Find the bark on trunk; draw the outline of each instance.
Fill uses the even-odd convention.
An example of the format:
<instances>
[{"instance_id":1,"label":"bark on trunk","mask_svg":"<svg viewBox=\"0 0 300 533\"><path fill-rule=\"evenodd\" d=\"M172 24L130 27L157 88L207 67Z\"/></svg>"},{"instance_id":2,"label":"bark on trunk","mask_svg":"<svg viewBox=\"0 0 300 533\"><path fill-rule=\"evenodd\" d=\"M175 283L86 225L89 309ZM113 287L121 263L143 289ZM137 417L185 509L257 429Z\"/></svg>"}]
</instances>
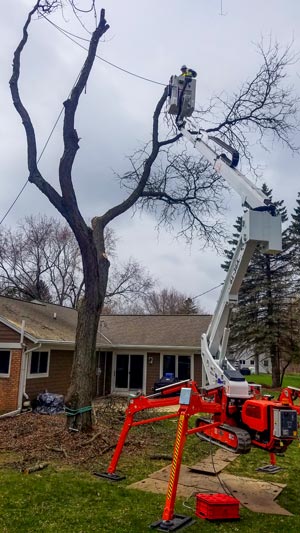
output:
<instances>
[{"instance_id":1,"label":"bark on trunk","mask_svg":"<svg viewBox=\"0 0 300 533\"><path fill-rule=\"evenodd\" d=\"M92 393L95 384L96 356L96 338L100 315L101 305L100 301L91 301L85 296L79 305L78 314L78 321L76 335L76 342L71 377L71 385L69 389L66 402L69 409L74 410L74 417L69 414L67 422L69 428L83 430L92 426L92 410L84 410L92 406ZM81 408L85 412L80 412Z\"/></svg>"},{"instance_id":2,"label":"bark on trunk","mask_svg":"<svg viewBox=\"0 0 300 533\"><path fill-rule=\"evenodd\" d=\"M281 380L280 367L280 358L277 352L275 344L271 349L272 372L272 388L276 388L280 387Z\"/></svg>"},{"instance_id":3,"label":"bark on trunk","mask_svg":"<svg viewBox=\"0 0 300 533\"><path fill-rule=\"evenodd\" d=\"M109 262L104 252L104 237L101 240L101 254L97 253L97 248L93 239L86 248L83 258L83 266L85 274L85 294L78 306L78 319L76 333L76 342L71 377L71 384L66 397L66 403L68 410L70 410L67 420L67 426L74 430L81 430L85 431L91 429L93 421L91 406L96 384L96 346L97 334L101 311L103 306L107 284L109 266Z\"/></svg>"},{"instance_id":4,"label":"bark on trunk","mask_svg":"<svg viewBox=\"0 0 300 533\"><path fill-rule=\"evenodd\" d=\"M255 374L258 375L259 375L260 371L259 373L259 355L255 354L254 356L255 366Z\"/></svg>"}]
</instances>

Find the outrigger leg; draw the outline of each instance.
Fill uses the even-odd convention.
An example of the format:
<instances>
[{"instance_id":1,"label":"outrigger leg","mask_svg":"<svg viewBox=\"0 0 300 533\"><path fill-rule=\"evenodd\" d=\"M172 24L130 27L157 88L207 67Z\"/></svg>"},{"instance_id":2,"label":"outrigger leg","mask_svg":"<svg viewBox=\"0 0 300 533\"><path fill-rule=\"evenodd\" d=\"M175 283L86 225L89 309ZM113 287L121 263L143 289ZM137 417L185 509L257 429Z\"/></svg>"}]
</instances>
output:
<instances>
[{"instance_id":1,"label":"outrigger leg","mask_svg":"<svg viewBox=\"0 0 300 533\"><path fill-rule=\"evenodd\" d=\"M117 474L116 470L119 459L129 431L133 427L148 424L155 422L178 417L178 412L156 416L156 417L138 421L134 421L134 415L138 412L149 409L153 409L159 407L165 407L179 404L179 400L178 396L172 397L168 397L169 395L180 391L182 387L189 384L192 390L197 391L197 387L194 381L189 380L185 380L159 389L157 393L150 396L138 396L131 399L127 408L125 421L115 450L109 466L106 472L94 472L94 475L114 481L119 481L125 478L125 476Z\"/></svg>"},{"instance_id":2,"label":"outrigger leg","mask_svg":"<svg viewBox=\"0 0 300 533\"><path fill-rule=\"evenodd\" d=\"M170 474L164 511L163 510L162 520L156 522L150 525L151 528L156 528L160 531L175 531L187 525L191 525L195 521L190 517L182 515L174 514L174 509L181 464L184 447L188 431L188 423L190 415L189 410L189 405L180 406L180 411L174 448L173 457Z\"/></svg>"},{"instance_id":3,"label":"outrigger leg","mask_svg":"<svg viewBox=\"0 0 300 533\"><path fill-rule=\"evenodd\" d=\"M133 418L133 414L128 414L126 417L119 439L112 458L109 466L106 472L94 472L94 475L108 479L112 481L120 481L126 478L125 476L116 473L116 468L124 445L129 431L132 425Z\"/></svg>"}]
</instances>

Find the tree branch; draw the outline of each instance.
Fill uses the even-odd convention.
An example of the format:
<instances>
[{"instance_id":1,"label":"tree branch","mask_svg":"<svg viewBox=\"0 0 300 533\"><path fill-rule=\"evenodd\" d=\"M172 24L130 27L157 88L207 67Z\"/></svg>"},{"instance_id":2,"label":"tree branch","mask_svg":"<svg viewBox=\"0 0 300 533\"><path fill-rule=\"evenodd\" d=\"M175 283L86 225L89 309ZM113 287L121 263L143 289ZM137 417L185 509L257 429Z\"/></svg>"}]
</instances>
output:
<instances>
[{"instance_id":1,"label":"tree branch","mask_svg":"<svg viewBox=\"0 0 300 533\"><path fill-rule=\"evenodd\" d=\"M135 188L126 200L106 212L102 217L102 222L104 227L112 220L132 207L137 201L140 198L149 178L152 166L159 152L160 148L163 144L158 142L158 130L160 113L167 98L168 92L168 88L166 87L157 105L153 115L152 140L152 149L150 154L144 162L143 171L139 180ZM173 140L174 143L177 139L177 135ZM172 141L170 140L168 144Z\"/></svg>"},{"instance_id":2,"label":"tree branch","mask_svg":"<svg viewBox=\"0 0 300 533\"><path fill-rule=\"evenodd\" d=\"M9 83L13 102L16 109L22 120L23 125L25 129L27 140L27 158L29 174L28 180L33 183L47 196L50 201L60 212L64 211L61 197L53 187L43 178L38 169L37 164L37 152L35 134L33 126L29 115L20 98L18 84L20 73L20 60L22 52L28 40L28 28L31 22L33 15L38 11L40 2L38 1L29 13L25 24L23 28L23 36L14 54L13 65L13 72Z\"/></svg>"},{"instance_id":3,"label":"tree branch","mask_svg":"<svg viewBox=\"0 0 300 533\"><path fill-rule=\"evenodd\" d=\"M77 151L79 148L79 139L74 125L75 115L78 105L79 99L85 87L91 71L95 58L99 41L109 28L105 18L105 10L102 8L99 23L91 38L88 53L84 65L74 86L71 92L70 98L64 102L65 112L63 131L64 147L64 152L60 161L59 170L59 177L63 198L67 205L75 209L79 215L77 202L72 182L72 168Z\"/></svg>"}]
</instances>

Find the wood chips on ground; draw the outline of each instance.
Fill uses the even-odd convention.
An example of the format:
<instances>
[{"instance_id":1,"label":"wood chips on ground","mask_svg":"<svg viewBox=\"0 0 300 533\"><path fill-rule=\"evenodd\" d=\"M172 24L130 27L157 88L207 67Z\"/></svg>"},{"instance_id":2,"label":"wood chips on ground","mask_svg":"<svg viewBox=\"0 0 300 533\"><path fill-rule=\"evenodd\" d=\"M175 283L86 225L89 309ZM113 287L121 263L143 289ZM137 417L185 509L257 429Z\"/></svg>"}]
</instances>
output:
<instances>
[{"instance_id":1,"label":"wood chips on ground","mask_svg":"<svg viewBox=\"0 0 300 533\"><path fill-rule=\"evenodd\" d=\"M124 418L126 403L121 402L116 403L108 399L95 406L96 422L91 433L71 432L66 429L66 415L42 415L31 412L23 413L17 416L0 419L0 465L14 466L21 470L40 462L57 462L67 465L81 465L88 468L100 457L107 453L109 457L117 443L119 434ZM135 453L139 443L133 441L129 436L126 448L126 453Z\"/></svg>"}]
</instances>

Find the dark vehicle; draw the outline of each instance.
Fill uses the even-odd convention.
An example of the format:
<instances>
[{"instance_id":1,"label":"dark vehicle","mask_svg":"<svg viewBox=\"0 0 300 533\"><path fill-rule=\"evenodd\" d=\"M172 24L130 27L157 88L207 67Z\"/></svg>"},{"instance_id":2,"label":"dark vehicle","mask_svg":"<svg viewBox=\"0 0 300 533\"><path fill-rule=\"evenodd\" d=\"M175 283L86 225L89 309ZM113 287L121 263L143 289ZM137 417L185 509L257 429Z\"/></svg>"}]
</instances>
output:
<instances>
[{"instance_id":1,"label":"dark vehicle","mask_svg":"<svg viewBox=\"0 0 300 533\"><path fill-rule=\"evenodd\" d=\"M158 389L159 389L166 386L175 384L181 381L179 378L175 377L174 376L173 374L169 373L166 374L156 382L154 384L153 389L154 393L159 392ZM178 393L174 393L174 395L178 395L180 393L176 392Z\"/></svg>"},{"instance_id":2,"label":"dark vehicle","mask_svg":"<svg viewBox=\"0 0 300 533\"><path fill-rule=\"evenodd\" d=\"M243 375L250 375L251 373L250 369L245 367L245 368L240 369L240 373Z\"/></svg>"}]
</instances>

